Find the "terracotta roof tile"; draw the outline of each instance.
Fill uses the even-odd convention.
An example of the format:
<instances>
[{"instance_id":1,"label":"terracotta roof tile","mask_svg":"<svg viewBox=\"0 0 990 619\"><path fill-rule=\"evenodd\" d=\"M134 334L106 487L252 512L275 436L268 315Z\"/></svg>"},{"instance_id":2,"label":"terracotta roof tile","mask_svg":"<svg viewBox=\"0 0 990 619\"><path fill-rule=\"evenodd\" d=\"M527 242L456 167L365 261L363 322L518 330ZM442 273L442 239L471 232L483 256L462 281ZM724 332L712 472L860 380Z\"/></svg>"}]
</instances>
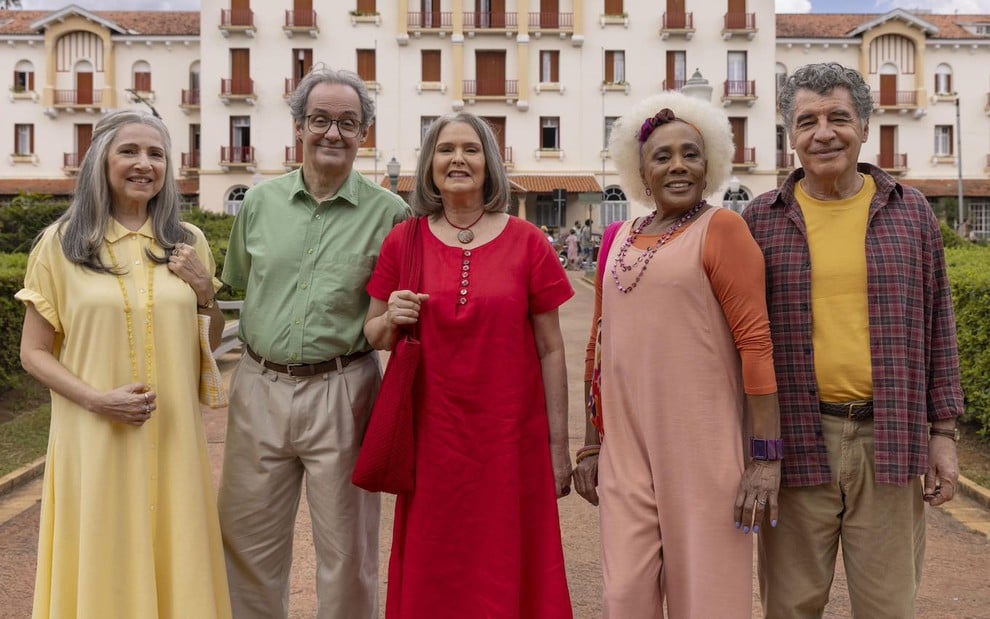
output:
<instances>
[{"instance_id":1,"label":"terracotta roof tile","mask_svg":"<svg viewBox=\"0 0 990 619\"><path fill-rule=\"evenodd\" d=\"M76 177L67 178L10 178L0 179L0 196L15 196L21 192L58 196L70 196L74 193L76 185ZM181 177L177 181L181 195L199 195L199 185L198 178L191 178Z\"/></svg>"},{"instance_id":2,"label":"terracotta roof tile","mask_svg":"<svg viewBox=\"0 0 990 619\"><path fill-rule=\"evenodd\" d=\"M954 197L958 195L957 179L898 179L902 184L911 186L916 188L929 198L942 197ZM990 179L963 179L963 185L964 195L968 197L983 197L990 196Z\"/></svg>"},{"instance_id":3,"label":"terracotta roof tile","mask_svg":"<svg viewBox=\"0 0 990 619\"><path fill-rule=\"evenodd\" d=\"M777 14L776 19L776 38L845 38L858 27L883 16L883 14ZM960 15L913 13L913 16L938 28L938 32L930 36L931 39L988 39L990 36L973 34L965 29L961 25L978 23L983 24L990 23L990 15L982 14L972 14Z\"/></svg>"},{"instance_id":4,"label":"terracotta roof tile","mask_svg":"<svg viewBox=\"0 0 990 619\"><path fill-rule=\"evenodd\" d=\"M200 32L200 11L92 11L93 14L138 35L175 36L198 36ZM30 35L39 33L30 27L32 23L57 11L0 10L0 34Z\"/></svg>"}]
</instances>

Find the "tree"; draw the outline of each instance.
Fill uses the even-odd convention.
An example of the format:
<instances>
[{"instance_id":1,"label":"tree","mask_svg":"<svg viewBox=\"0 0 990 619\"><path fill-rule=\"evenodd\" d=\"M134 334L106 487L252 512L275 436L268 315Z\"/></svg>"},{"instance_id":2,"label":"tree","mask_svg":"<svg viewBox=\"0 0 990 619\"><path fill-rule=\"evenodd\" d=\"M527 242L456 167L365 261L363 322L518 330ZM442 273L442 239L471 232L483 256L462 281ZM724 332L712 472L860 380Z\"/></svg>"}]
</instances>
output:
<instances>
[{"instance_id":1,"label":"tree","mask_svg":"<svg viewBox=\"0 0 990 619\"><path fill-rule=\"evenodd\" d=\"M21 0L0 0L0 9L4 9L21 8Z\"/></svg>"}]
</instances>

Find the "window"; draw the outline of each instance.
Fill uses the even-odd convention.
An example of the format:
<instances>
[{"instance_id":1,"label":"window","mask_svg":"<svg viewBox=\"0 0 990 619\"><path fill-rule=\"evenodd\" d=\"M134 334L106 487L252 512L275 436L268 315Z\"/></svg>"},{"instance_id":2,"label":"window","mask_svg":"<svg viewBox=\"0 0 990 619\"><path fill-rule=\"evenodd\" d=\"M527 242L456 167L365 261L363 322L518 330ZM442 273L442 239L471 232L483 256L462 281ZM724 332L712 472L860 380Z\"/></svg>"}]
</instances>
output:
<instances>
[{"instance_id":1,"label":"window","mask_svg":"<svg viewBox=\"0 0 990 619\"><path fill-rule=\"evenodd\" d=\"M235 186L227 194L224 205L224 213L230 215L236 215L240 209L245 195L248 188L244 186Z\"/></svg>"},{"instance_id":2,"label":"window","mask_svg":"<svg viewBox=\"0 0 990 619\"><path fill-rule=\"evenodd\" d=\"M624 5L623 0L604 0L604 14L611 16L619 16L624 14Z\"/></svg>"},{"instance_id":3,"label":"window","mask_svg":"<svg viewBox=\"0 0 990 619\"><path fill-rule=\"evenodd\" d=\"M628 201L623 191L617 186L610 186L605 188L603 195L603 201L600 206L600 223L603 229L615 221L625 221L628 217Z\"/></svg>"},{"instance_id":4,"label":"window","mask_svg":"<svg viewBox=\"0 0 990 619\"><path fill-rule=\"evenodd\" d=\"M934 129L934 155L940 157L948 157L953 155L953 129L952 125L936 125Z\"/></svg>"},{"instance_id":5,"label":"window","mask_svg":"<svg viewBox=\"0 0 990 619\"><path fill-rule=\"evenodd\" d=\"M542 50L540 53L540 76L539 81L542 83L559 83L559 51L555 50Z\"/></svg>"},{"instance_id":6,"label":"window","mask_svg":"<svg viewBox=\"0 0 990 619\"><path fill-rule=\"evenodd\" d=\"M665 90L680 90L684 85L686 81L686 52L682 51L666 51L666 73Z\"/></svg>"},{"instance_id":7,"label":"window","mask_svg":"<svg viewBox=\"0 0 990 619\"><path fill-rule=\"evenodd\" d=\"M731 51L727 53L727 82L726 95L731 96L747 96L747 54L743 51Z\"/></svg>"},{"instance_id":8,"label":"window","mask_svg":"<svg viewBox=\"0 0 990 619\"><path fill-rule=\"evenodd\" d=\"M14 156L28 156L34 154L34 128L33 124L15 124L14 146Z\"/></svg>"},{"instance_id":9,"label":"window","mask_svg":"<svg viewBox=\"0 0 990 619\"><path fill-rule=\"evenodd\" d=\"M357 0L357 4L356 8L357 12L362 14L367 15L377 14L376 0Z\"/></svg>"},{"instance_id":10,"label":"window","mask_svg":"<svg viewBox=\"0 0 990 619\"><path fill-rule=\"evenodd\" d=\"M230 121L231 148L228 161L235 163L251 163L251 120L250 116L231 116Z\"/></svg>"},{"instance_id":11,"label":"window","mask_svg":"<svg viewBox=\"0 0 990 619\"><path fill-rule=\"evenodd\" d=\"M616 50L607 50L605 53L605 71L604 82L607 84L621 84L625 83L625 62L624 51Z\"/></svg>"},{"instance_id":12,"label":"window","mask_svg":"<svg viewBox=\"0 0 990 619\"><path fill-rule=\"evenodd\" d=\"M366 82L376 82L376 58L374 49L356 49L357 61L357 74Z\"/></svg>"},{"instance_id":13,"label":"window","mask_svg":"<svg viewBox=\"0 0 990 619\"><path fill-rule=\"evenodd\" d=\"M365 149L376 149L376 124L372 124L366 128L367 134L363 142L359 146L360 148Z\"/></svg>"},{"instance_id":14,"label":"window","mask_svg":"<svg viewBox=\"0 0 990 619\"><path fill-rule=\"evenodd\" d=\"M34 90L34 75L33 66L30 61L19 61L15 67L13 78L13 92L18 93L29 92Z\"/></svg>"},{"instance_id":15,"label":"window","mask_svg":"<svg viewBox=\"0 0 990 619\"><path fill-rule=\"evenodd\" d=\"M441 50L421 50L421 82L441 82Z\"/></svg>"},{"instance_id":16,"label":"window","mask_svg":"<svg viewBox=\"0 0 990 619\"><path fill-rule=\"evenodd\" d=\"M435 116L421 116L420 124L421 124L420 140L420 144L422 144L430 127L434 121L439 117Z\"/></svg>"},{"instance_id":17,"label":"window","mask_svg":"<svg viewBox=\"0 0 990 619\"><path fill-rule=\"evenodd\" d=\"M971 201L969 204L969 218L972 226L972 230L976 238L986 240L990 239L990 202L983 202Z\"/></svg>"},{"instance_id":18,"label":"window","mask_svg":"<svg viewBox=\"0 0 990 619\"><path fill-rule=\"evenodd\" d=\"M950 66L944 63L937 66L935 76L935 93L938 95L946 95L952 93L952 71Z\"/></svg>"},{"instance_id":19,"label":"window","mask_svg":"<svg viewBox=\"0 0 990 619\"><path fill-rule=\"evenodd\" d=\"M604 118L604 127L603 138L604 136L603 148L607 150L608 148L609 142L614 125L618 118L614 116L609 116Z\"/></svg>"},{"instance_id":20,"label":"window","mask_svg":"<svg viewBox=\"0 0 990 619\"><path fill-rule=\"evenodd\" d=\"M787 70L785 66L780 63L776 63L775 68L775 81L777 93L781 90L785 84L787 79Z\"/></svg>"},{"instance_id":21,"label":"window","mask_svg":"<svg viewBox=\"0 0 990 619\"><path fill-rule=\"evenodd\" d=\"M151 92L151 72L150 65L144 61L139 61L134 64L133 71L133 77L132 88L139 92Z\"/></svg>"},{"instance_id":22,"label":"window","mask_svg":"<svg viewBox=\"0 0 990 619\"><path fill-rule=\"evenodd\" d=\"M559 123L559 117L540 117L540 150L560 150L559 134L560 130Z\"/></svg>"}]
</instances>

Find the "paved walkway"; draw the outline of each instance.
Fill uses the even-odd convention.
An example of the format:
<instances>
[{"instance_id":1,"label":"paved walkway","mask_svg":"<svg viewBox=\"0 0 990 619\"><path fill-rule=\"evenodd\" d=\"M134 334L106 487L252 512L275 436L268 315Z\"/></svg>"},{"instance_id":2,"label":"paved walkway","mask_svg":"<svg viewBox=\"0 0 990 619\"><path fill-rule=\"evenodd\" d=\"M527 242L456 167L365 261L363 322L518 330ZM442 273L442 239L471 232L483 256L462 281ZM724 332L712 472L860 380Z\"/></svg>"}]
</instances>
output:
<instances>
[{"instance_id":1,"label":"paved walkway","mask_svg":"<svg viewBox=\"0 0 990 619\"><path fill-rule=\"evenodd\" d=\"M943 509L928 509L928 552L918 604L919 618L990 618L990 511L968 498L962 497ZM0 619L23 619L30 616L39 511L40 481L36 479L0 496ZM599 564L597 511L574 494L559 503L564 548L575 619L600 618L601 576ZM583 354L593 302L593 289L575 272L570 273L577 295L561 311L561 322L568 354L571 450L576 450L583 442ZM290 617L294 619L313 618L315 611L313 551L307 507L303 502L297 521L291 582ZM203 411L215 479L219 474L226 420L226 409ZM826 617L849 617L844 575L840 563ZM390 546L392 500L384 499L381 544L381 589L385 598L387 555ZM235 353L222 358L221 365L227 373L236 361ZM754 593L754 617L760 617L758 596ZM5 484L0 481L0 494Z\"/></svg>"}]
</instances>

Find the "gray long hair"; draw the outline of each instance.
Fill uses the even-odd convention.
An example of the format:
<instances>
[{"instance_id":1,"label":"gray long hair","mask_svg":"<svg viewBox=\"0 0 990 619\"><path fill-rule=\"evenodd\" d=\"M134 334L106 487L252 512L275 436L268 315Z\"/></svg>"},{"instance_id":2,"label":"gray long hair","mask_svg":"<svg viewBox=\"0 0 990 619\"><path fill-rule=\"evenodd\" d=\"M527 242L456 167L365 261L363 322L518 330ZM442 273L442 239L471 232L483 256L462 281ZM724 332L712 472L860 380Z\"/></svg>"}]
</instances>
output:
<instances>
[{"instance_id":1,"label":"gray long hair","mask_svg":"<svg viewBox=\"0 0 990 619\"><path fill-rule=\"evenodd\" d=\"M309 96L314 87L320 84L339 84L351 87L355 90L359 98L361 113L361 123L364 128L370 127L375 122L375 104L362 78L356 73L342 69L334 70L321 63L317 63L311 69L301 80L289 98L290 110L294 121L301 126L305 124L306 109Z\"/></svg>"},{"instance_id":2,"label":"gray long hair","mask_svg":"<svg viewBox=\"0 0 990 619\"><path fill-rule=\"evenodd\" d=\"M163 140L166 164L162 188L149 202L147 206L155 239L166 251L161 257L147 250L148 257L158 264L167 262L169 250L177 243L192 241L192 235L179 221L179 194L173 171L170 136L162 120L143 111L121 110L105 115L94 127L91 145L81 164L75 195L67 210L54 225L59 226L62 250L69 261L99 272L115 272L101 261L99 254L111 216L112 198L107 171L110 145L122 127L132 124L144 124L157 130Z\"/></svg>"},{"instance_id":3,"label":"gray long hair","mask_svg":"<svg viewBox=\"0 0 990 619\"><path fill-rule=\"evenodd\" d=\"M778 107L788 131L791 131L796 102L797 90L806 89L820 95L827 95L838 87L848 89L855 109L861 123L865 124L869 119L873 109L873 102L870 88L859 72L837 63L812 63L800 67L786 79L778 94Z\"/></svg>"},{"instance_id":4,"label":"gray long hair","mask_svg":"<svg viewBox=\"0 0 990 619\"><path fill-rule=\"evenodd\" d=\"M485 178L483 186L483 209L488 212L507 212L511 192L509 180L504 168L496 136L487 122L474 114L465 112L445 114L432 122L422 142L417 163L415 189L411 197L411 205L414 213L418 215L435 215L442 212L443 206L440 192L433 178L432 164L439 135L443 128L452 123L458 122L467 124L476 132L480 139L485 159Z\"/></svg>"}]
</instances>

